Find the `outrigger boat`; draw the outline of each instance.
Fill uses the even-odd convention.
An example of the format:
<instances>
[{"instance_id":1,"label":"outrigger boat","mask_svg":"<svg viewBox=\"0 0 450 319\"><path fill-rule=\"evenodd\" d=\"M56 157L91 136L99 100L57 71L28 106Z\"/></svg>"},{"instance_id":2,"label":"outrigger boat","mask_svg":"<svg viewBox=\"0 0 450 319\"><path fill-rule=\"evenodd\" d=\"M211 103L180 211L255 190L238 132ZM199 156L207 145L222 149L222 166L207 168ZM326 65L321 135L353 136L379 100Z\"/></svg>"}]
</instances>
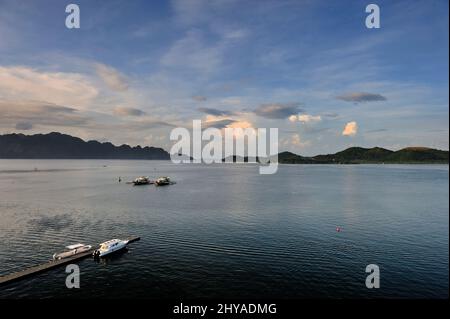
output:
<instances>
[{"instance_id":1,"label":"outrigger boat","mask_svg":"<svg viewBox=\"0 0 450 319\"><path fill-rule=\"evenodd\" d=\"M137 178L132 182L135 185L145 185L154 183L149 179L149 177L142 176Z\"/></svg>"},{"instance_id":2,"label":"outrigger boat","mask_svg":"<svg viewBox=\"0 0 450 319\"><path fill-rule=\"evenodd\" d=\"M169 177L160 177L158 178L154 181L154 184L157 186L162 186L169 185L173 184L173 181L172 183Z\"/></svg>"},{"instance_id":3,"label":"outrigger boat","mask_svg":"<svg viewBox=\"0 0 450 319\"><path fill-rule=\"evenodd\" d=\"M69 250L61 253L55 253L53 256L53 260L58 260L74 256L88 251L91 250L92 246L79 243L67 246L65 247Z\"/></svg>"},{"instance_id":4,"label":"outrigger boat","mask_svg":"<svg viewBox=\"0 0 450 319\"><path fill-rule=\"evenodd\" d=\"M101 243L99 248L94 251L93 256L96 257L102 257L107 255L125 248L127 245L129 241L128 240L114 239L113 239L108 241Z\"/></svg>"}]
</instances>

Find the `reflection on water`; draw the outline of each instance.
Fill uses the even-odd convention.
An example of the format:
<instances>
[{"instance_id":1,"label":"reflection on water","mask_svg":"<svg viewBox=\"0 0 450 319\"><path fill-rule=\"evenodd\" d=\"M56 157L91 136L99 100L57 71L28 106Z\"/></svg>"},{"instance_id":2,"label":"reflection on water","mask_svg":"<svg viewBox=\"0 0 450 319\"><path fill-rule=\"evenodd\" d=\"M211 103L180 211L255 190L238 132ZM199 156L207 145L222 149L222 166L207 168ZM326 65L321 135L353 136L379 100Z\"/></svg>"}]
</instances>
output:
<instances>
[{"instance_id":1,"label":"reflection on water","mask_svg":"<svg viewBox=\"0 0 450 319\"><path fill-rule=\"evenodd\" d=\"M276 175L259 175L257 165L175 165L168 162L148 161L60 160L0 160L0 275L45 261L68 244L78 243L94 244L110 239L136 235L142 237L140 241L130 244L128 249L99 261L89 258L79 262L81 273L81 290L66 289L64 267L1 288L0 297L130 297L152 298L175 297L401 297L448 297L448 166L404 165L281 165ZM166 187L145 186L133 187L125 182L142 175L171 177L178 184ZM381 289L369 291L365 286L365 266L372 263L379 264L381 271Z\"/></svg>"},{"instance_id":2,"label":"reflection on water","mask_svg":"<svg viewBox=\"0 0 450 319\"><path fill-rule=\"evenodd\" d=\"M29 228L37 232L44 232L48 230L60 232L74 224L74 219L68 214L61 214L63 215L49 216L42 216L35 218L29 219L30 226Z\"/></svg>"},{"instance_id":3,"label":"reflection on water","mask_svg":"<svg viewBox=\"0 0 450 319\"><path fill-rule=\"evenodd\" d=\"M121 258L124 254L128 253L128 249L126 248L120 250L103 257L97 257L93 258L95 262L96 262L103 265L107 265L113 263Z\"/></svg>"}]
</instances>

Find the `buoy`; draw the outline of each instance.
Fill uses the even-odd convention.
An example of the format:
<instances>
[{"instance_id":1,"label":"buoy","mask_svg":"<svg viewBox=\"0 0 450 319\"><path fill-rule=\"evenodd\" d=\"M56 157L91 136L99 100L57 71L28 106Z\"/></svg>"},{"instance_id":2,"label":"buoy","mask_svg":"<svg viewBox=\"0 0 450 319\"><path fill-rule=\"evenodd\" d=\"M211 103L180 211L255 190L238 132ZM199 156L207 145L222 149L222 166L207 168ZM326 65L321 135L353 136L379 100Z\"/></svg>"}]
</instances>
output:
<instances>
[{"instance_id":1,"label":"buoy","mask_svg":"<svg viewBox=\"0 0 450 319\"><path fill-rule=\"evenodd\" d=\"M339 232L341 231L341 228L340 227L336 227L336 231Z\"/></svg>"}]
</instances>

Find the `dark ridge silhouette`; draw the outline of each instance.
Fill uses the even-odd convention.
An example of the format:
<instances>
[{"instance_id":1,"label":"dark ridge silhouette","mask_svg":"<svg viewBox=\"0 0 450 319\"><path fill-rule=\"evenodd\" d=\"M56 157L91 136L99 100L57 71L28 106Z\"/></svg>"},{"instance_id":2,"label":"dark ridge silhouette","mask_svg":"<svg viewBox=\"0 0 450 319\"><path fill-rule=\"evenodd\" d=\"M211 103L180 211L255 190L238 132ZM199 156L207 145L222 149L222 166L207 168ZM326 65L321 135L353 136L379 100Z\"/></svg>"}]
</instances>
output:
<instances>
[{"instance_id":1,"label":"dark ridge silhouette","mask_svg":"<svg viewBox=\"0 0 450 319\"><path fill-rule=\"evenodd\" d=\"M384 164L449 164L449 155L448 151L444 151L422 147L415 147L405 148L398 151L394 151L378 147L370 148L353 147L334 154L320 155L309 157L302 156L289 152L282 152L278 154L278 163L285 164ZM234 156L228 160L231 162L248 162L248 158ZM260 160L256 159L257 163Z\"/></svg>"},{"instance_id":2,"label":"dark ridge silhouette","mask_svg":"<svg viewBox=\"0 0 450 319\"><path fill-rule=\"evenodd\" d=\"M400 164L416 163L445 164L449 164L449 155L448 151L445 151L422 147L406 148L396 151L394 151L378 147L370 148L352 147L334 154L320 155L309 157L303 157L292 153L286 152L279 154L279 163L306 164L369 164L373 163Z\"/></svg>"},{"instance_id":3,"label":"dark ridge silhouette","mask_svg":"<svg viewBox=\"0 0 450 319\"><path fill-rule=\"evenodd\" d=\"M0 135L0 158L7 159L81 159L131 159L154 160L166 160L170 159L170 155L162 148L136 146L135 148L125 144L120 146L116 146L108 142L102 143L95 141L85 141L79 138L64 134L53 132L48 134L25 135L21 134L14 134Z\"/></svg>"}]
</instances>

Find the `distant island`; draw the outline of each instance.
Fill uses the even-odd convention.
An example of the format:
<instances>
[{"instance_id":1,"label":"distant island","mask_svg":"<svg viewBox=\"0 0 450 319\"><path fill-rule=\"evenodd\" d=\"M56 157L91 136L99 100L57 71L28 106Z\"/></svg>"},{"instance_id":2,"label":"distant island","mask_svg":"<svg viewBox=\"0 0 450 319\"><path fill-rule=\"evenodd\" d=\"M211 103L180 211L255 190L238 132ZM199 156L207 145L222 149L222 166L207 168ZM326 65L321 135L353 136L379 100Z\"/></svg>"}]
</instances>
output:
<instances>
[{"instance_id":1,"label":"distant island","mask_svg":"<svg viewBox=\"0 0 450 319\"><path fill-rule=\"evenodd\" d=\"M135 148L125 144L120 146L116 146L108 142L102 143L95 141L85 141L79 138L64 134L54 132L47 134L26 135L20 134L12 134L0 135L0 158L7 159L128 159L151 160L170 160L170 154L161 148L136 146Z\"/></svg>"},{"instance_id":2,"label":"distant island","mask_svg":"<svg viewBox=\"0 0 450 319\"><path fill-rule=\"evenodd\" d=\"M449 152L425 147L410 147L402 149L398 151L394 151L378 147L370 148L352 147L334 154L320 155L309 157L305 157L287 151L278 154L278 163L283 164L449 164ZM248 157L240 157L234 156L226 158L231 162L249 162ZM259 158L255 160L259 163ZM222 159L223 163L226 159ZM267 162L265 160L261 162Z\"/></svg>"},{"instance_id":3,"label":"distant island","mask_svg":"<svg viewBox=\"0 0 450 319\"><path fill-rule=\"evenodd\" d=\"M279 153L278 163L293 164L384 164L445 164L449 164L449 152L425 147L409 147L394 151L378 147L370 148L352 147L334 154L320 155L312 157L304 157L288 152Z\"/></svg>"},{"instance_id":4,"label":"distant island","mask_svg":"<svg viewBox=\"0 0 450 319\"><path fill-rule=\"evenodd\" d=\"M12 134L0 135L0 159L120 159L153 160L170 160L170 154L162 148L137 146L133 147L126 145L116 146L108 142L103 143L96 141L85 141L79 138L64 134L54 132L47 134L26 135L22 134ZM278 162L282 164L409 164L449 164L449 152L425 147L410 147L395 151L377 147L372 148L352 147L334 154L321 155L306 157L289 152L278 153ZM248 162L247 157L240 161ZM236 162L236 156L232 159Z\"/></svg>"}]
</instances>

